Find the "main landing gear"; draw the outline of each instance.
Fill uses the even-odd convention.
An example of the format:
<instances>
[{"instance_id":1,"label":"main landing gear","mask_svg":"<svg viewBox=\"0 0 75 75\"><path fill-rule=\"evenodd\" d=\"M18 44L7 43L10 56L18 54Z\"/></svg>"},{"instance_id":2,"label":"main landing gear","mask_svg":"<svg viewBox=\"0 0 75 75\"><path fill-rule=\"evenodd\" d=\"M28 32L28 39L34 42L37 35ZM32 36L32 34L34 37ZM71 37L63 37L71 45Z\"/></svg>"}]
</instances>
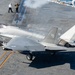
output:
<instances>
[{"instance_id":1,"label":"main landing gear","mask_svg":"<svg viewBox=\"0 0 75 75\"><path fill-rule=\"evenodd\" d=\"M26 59L32 61L34 58L32 54L30 53L26 55Z\"/></svg>"},{"instance_id":2,"label":"main landing gear","mask_svg":"<svg viewBox=\"0 0 75 75\"><path fill-rule=\"evenodd\" d=\"M34 60L35 57L34 57L32 53L28 53L27 55L26 53L26 59L30 61ZM53 56L56 55L57 52L56 51L54 52L49 52L48 50L48 55L49 53Z\"/></svg>"}]
</instances>

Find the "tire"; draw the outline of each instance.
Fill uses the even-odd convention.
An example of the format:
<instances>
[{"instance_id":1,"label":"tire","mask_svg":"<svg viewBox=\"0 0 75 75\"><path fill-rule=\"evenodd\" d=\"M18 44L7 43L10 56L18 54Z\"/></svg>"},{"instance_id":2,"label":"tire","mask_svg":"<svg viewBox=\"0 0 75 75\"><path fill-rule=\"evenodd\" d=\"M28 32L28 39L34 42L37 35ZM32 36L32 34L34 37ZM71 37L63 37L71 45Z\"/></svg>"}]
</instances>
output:
<instances>
[{"instance_id":1,"label":"tire","mask_svg":"<svg viewBox=\"0 0 75 75\"><path fill-rule=\"evenodd\" d=\"M32 61L33 57L33 55L29 53L29 54L26 55L26 59Z\"/></svg>"}]
</instances>

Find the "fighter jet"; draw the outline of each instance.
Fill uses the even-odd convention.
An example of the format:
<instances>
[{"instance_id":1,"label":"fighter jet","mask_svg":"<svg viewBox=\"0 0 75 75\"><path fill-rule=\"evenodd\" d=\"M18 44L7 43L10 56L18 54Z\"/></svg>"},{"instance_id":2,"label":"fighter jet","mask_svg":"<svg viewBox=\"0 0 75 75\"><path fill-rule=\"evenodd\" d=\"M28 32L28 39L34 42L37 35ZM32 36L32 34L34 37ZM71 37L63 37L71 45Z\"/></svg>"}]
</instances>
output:
<instances>
[{"instance_id":1,"label":"fighter jet","mask_svg":"<svg viewBox=\"0 0 75 75\"><path fill-rule=\"evenodd\" d=\"M10 50L17 51L21 52L22 51L26 52L26 58L29 60L33 60L33 56L37 53L43 53L41 52L48 53L52 53L53 55L58 52L60 51L69 50L70 48L74 48L75 46L75 25L68 30L63 34L62 35L58 27L52 27L50 31L45 37L39 34L38 34L31 32L21 29L18 27L13 26L9 26L1 25L0 28L0 35L6 37L10 37L11 39L10 41L6 43L7 44L2 43L3 45L3 49L6 50ZM42 39L40 40L38 42L38 39Z\"/></svg>"}]
</instances>

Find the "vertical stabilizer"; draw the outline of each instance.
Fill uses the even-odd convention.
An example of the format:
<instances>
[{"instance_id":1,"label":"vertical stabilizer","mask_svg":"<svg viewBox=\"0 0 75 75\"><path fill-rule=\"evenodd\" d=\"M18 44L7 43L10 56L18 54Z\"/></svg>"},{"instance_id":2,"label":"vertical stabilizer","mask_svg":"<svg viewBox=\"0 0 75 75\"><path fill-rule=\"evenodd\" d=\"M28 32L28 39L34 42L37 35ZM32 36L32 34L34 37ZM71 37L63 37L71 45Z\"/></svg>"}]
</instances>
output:
<instances>
[{"instance_id":1,"label":"vertical stabilizer","mask_svg":"<svg viewBox=\"0 0 75 75\"><path fill-rule=\"evenodd\" d=\"M50 43L55 43L55 40L57 36L58 30L58 28L57 27L53 27L50 31L48 35L47 35L43 41L43 42Z\"/></svg>"},{"instance_id":2,"label":"vertical stabilizer","mask_svg":"<svg viewBox=\"0 0 75 75\"><path fill-rule=\"evenodd\" d=\"M67 42L74 42L75 40L75 25L67 31L62 35L60 36L60 40L61 39Z\"/></svg>"}]
</instances>

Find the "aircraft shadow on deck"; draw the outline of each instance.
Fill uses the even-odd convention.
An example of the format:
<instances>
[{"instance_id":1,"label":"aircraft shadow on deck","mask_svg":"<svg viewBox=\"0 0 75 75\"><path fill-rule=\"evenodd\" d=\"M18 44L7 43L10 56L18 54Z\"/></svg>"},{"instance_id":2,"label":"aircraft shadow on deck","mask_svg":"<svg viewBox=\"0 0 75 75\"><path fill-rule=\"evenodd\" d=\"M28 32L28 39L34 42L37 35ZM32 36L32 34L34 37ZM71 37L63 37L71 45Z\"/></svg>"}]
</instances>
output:
<instances>
[{"instance_id":1,"label":"aircraft shadow on deck","mask_svg":"<svg viewBox=\"0 0 75 75\"><path fill-rule=\"evenodd\" d=\"M42 55L36 56L36 58L30 63L29 67L32 67L40 69L40 68L44 68L53 66L64 65L65 63L69 63L70 65L70 69L71 69L75 70L75 52L71 51L73 52L60 52L53 56L47 55Z\"/></svg>"}]
</instances>

